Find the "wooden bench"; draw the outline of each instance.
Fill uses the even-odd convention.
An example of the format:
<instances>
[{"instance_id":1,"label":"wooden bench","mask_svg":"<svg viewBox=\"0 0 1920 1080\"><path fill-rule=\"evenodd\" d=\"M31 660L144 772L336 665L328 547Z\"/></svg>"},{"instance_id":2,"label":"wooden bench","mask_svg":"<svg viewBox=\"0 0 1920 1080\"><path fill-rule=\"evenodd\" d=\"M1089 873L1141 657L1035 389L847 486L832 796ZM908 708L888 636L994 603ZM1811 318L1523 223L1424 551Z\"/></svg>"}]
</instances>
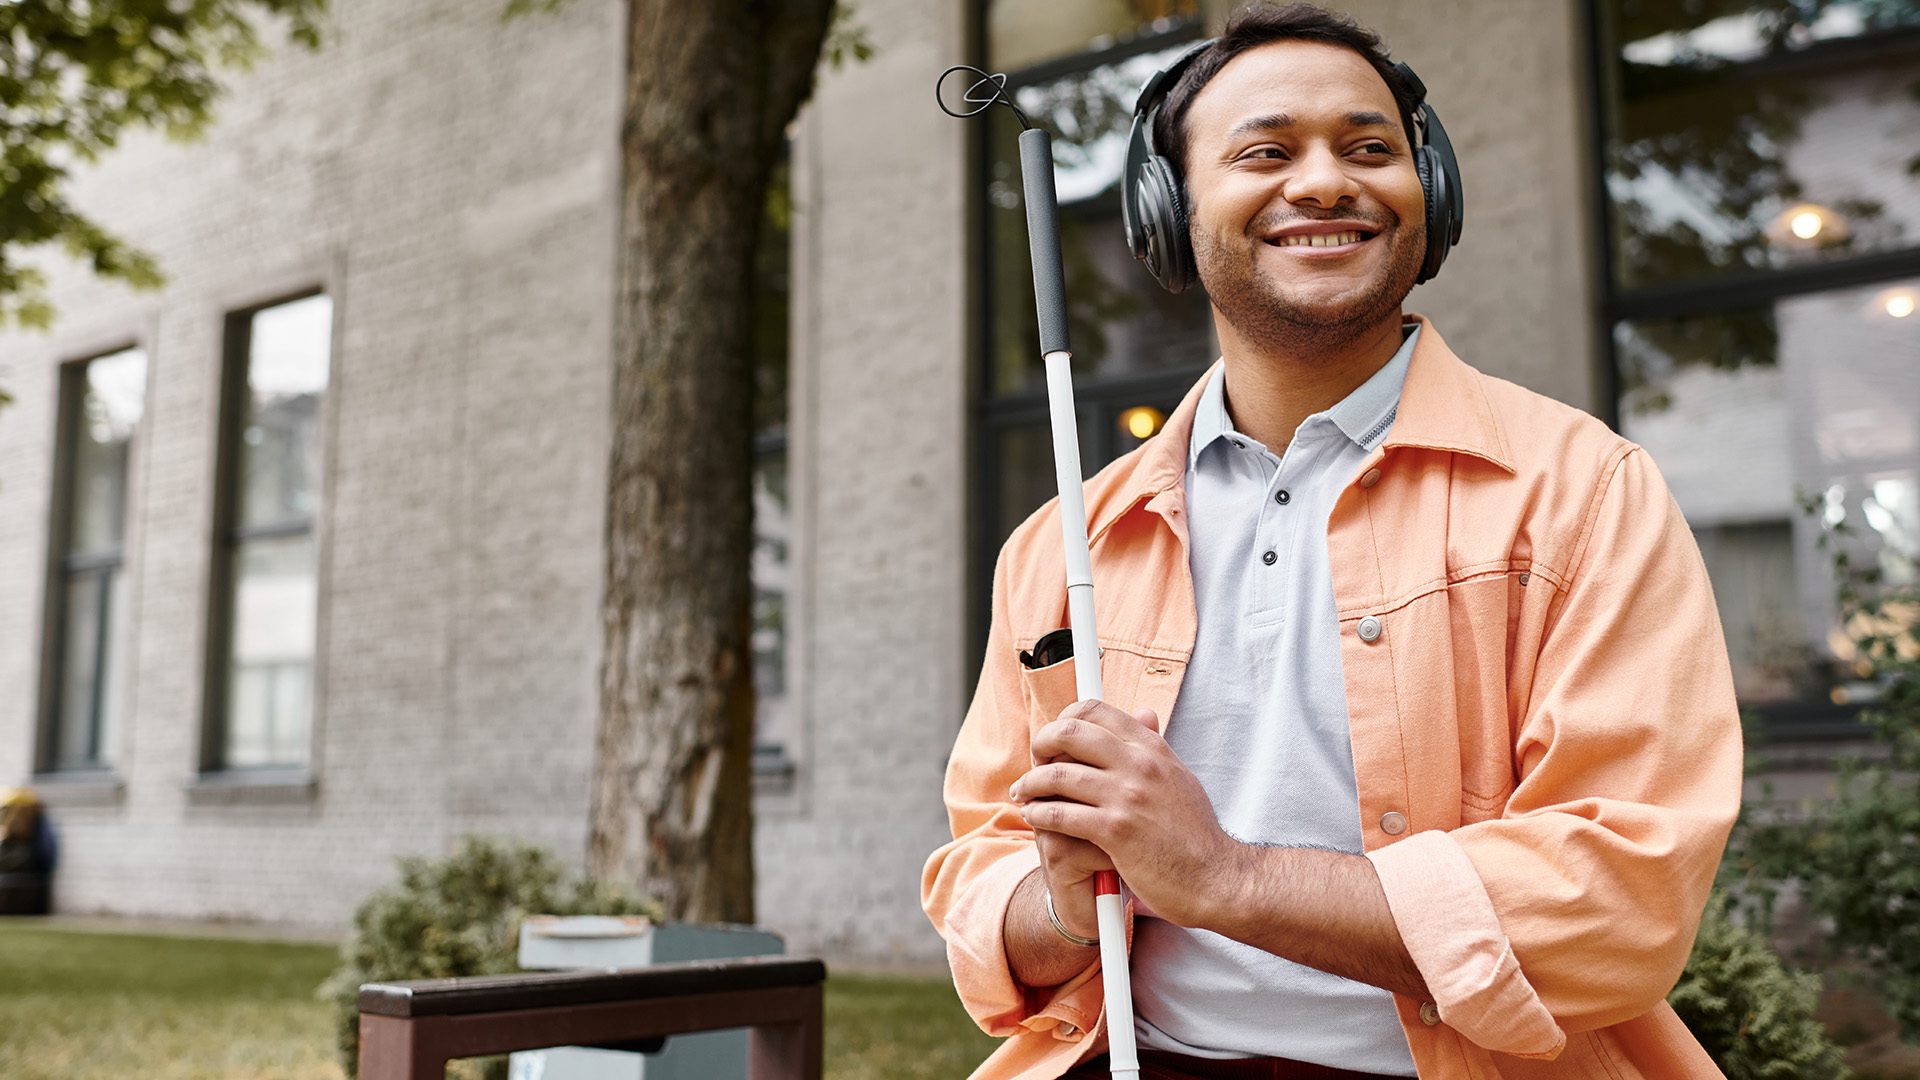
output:
<instances>
[{"instance_id":1,"label":"wooden bench","mask_svg":"<svg viewBox=\"0 0 1920 1080\"><path fill-rule=\"evenodd\" d=\"M753 1080L817 1080L821 1077L823 964L820 960L768 957L664 964L637 969L549 972L364 984L358 998L360 1033L359 1066L360 1080L440 1080L450 1059L561 1046L583 1046L631 1050L656 1049L664 1036L737 1027L750 1028L749 1075Z\"/></svg>"}]
</instances>

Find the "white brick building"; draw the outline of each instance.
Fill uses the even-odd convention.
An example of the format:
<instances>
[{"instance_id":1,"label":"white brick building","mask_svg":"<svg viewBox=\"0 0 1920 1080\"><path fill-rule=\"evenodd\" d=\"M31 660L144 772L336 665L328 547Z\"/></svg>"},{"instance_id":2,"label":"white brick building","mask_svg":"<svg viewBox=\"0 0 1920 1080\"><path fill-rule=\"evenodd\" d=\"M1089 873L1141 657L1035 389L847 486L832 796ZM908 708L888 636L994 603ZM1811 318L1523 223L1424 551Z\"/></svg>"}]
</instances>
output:
<instances>
[{"instance_id":1,"label":"white brick building","mask_svg":"<svg viewBox=\"0 0 1920 1080\"><path fill-rule=\"evenodd\" d=\"M51 802L65 842L56 901L64 910L339 925L402 853L443 851L464 832L517 832L578 858L585 848L597 654L625 5L579 0L559 14L504 23L493 0L337 0L331 44L317 55L287 48L234 83L215 127L195 145L135 137L76 185L81 205L162 261L167 287L136 294L53 263L54 332L0 334L0 384L17 399L0 413L0 783L33 783ZM856 10L878 54L823 81L793 133L784 702L768 731L781 750L756 799L760 915L796 948L872 963L928 961L941 951L916 902L921 860L946 834L938 780L977 668L981 555L1025 507L1002 435L1018 427L1019 397L983 374L1002 311L992 310L992 146L933 108L932 78L951 62L1011 52L1008 41L1075 42L1032 54L1036 82L1217 23L1224 5L1103 0L864 0ZM1612 409L1608 320L1634 318L1634 289L1610 283L1597 200L1596 123L1587 0L1362 0L1351 7L1423 75L1464 159L1467 237L1439 279L1412 298L1470 362L1585 408ZM145 358L120 464L82 464L71 449L92 369L108 405L107 367L82 362L115 355ZM292 491L221 479L285 432L221 415L249 384L259 410L297 398L314 406ZM325 338L308 396L270 386L271 311L315 295ZM89 548L73 504L73 478L124 478L124 526ZM79 600L103 572L117 581L105 634L81 645ZM248 620L273 597L308 630L276 646ZM304 695L311 725L275 728L278 704ZM73 656L109 657L83 693ZM59 712L86 699L93 727Z\"/></svg>"}]
</instances>

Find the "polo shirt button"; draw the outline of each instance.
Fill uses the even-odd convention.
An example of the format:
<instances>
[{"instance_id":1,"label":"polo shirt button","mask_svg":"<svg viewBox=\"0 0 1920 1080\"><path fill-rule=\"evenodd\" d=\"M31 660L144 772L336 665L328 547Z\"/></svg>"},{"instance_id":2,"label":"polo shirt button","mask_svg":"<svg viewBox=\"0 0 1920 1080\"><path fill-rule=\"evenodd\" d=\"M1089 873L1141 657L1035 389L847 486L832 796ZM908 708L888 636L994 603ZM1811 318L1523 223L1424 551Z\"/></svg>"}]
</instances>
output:
<instances>
[{"instance_id":1,"label":"polo shirt button","mask_svg":"<svg viewBox=\"0 0 1920 1080\"><path fill-rule=\"evenodd\" d=\"M1281 505L1285 505L1289 503L1291 497L1289 491L1282 489L1275 494L1275 501Z\"/></svg>"},{"instance_id":2,"label":"polo shirt button","mask_svg":"<svg viewBox=\"0 0 1920 1080\"><path fill-rule=\"evenodd\" d=\"M1271 566L1277 561L1277 553L1272 550L1268 550L1262 556L1262 560L1264 564Z\"/></svg>"},{"instance_id":3,"label":"polo shirt button","mask_svg":"<svg viewBox=\"0 0 1920 1080\"><path fill-rule=\"evenodd\" d=\"M1380 620L1373 616L1365 616L1358 622L1357 633L1363 642L1372 643L1380 637L1383 628Z\"/></svg>"},{"instance_id":4,"label":"polo shirt button","mask_svg":"<svg viewBox=\"0 0 1920 1080\"><path fill-rule=\"evenodd\" d=\"M1390 835L1399 835L1407 830L1407 820L1401 813L1394 811L1389 811L1382 816L1380 823L1381 830Z\"/></svg>"},{"instance_id":5,"label":"polo shirt button","mask_svg":"<svg viewBox=\"0 0 1920 1080\"><path fill-rule=\"evenodd\" d=\"M1363 488L1370 488L1376 485L1382 475L1378 468L1370 468L1361 478L1360 483Z\"/></svg>"},{"instance_id":6,"label":"polo shirt button","mask_svg":"<svg viewBox=\"0 0 1920 1080\"><path fill-rule=\"evenodd\" d=\"M1440 1017L1435 1003L1429 1001L1421 1003L1418 1010L1420 1018L1426 1026L1437 1026L1440 1022Z\"/></svg>"}]
</instances>

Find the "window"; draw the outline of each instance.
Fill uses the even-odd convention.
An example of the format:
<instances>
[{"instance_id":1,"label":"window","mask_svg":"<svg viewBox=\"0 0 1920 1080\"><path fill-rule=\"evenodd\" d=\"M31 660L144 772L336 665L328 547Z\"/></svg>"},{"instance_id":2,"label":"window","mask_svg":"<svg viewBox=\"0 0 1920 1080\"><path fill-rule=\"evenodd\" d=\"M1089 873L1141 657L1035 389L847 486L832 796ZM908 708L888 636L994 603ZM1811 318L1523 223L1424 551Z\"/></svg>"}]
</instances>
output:
<instances>
[{"instance_id":1,"label":"window","mask_svg":"<svg viewBox=\"0 0 1920 1080\"><path fill-rule=\"evenodd\" d=\"M753 349L755 383L753 409L754 448L752 581L753 585L751 641L755 703L753 770L762 783L788 781L794 772L793 750L798 742L794 713L787 696L789 563L791 516L788 494L788 441L790 350L791 187L789 162L782 160L771 178L755 260Z\"/></svg>"},{"instance_id":2,"label":"window","mask_svg":"<svg viewBox=\"0 0 1920 1080\"><path fill-rule=\"evenodd\" d=\"M1142 83L1201 33L1198 2L1120 2L1098 5L1060 5L1038 0L992 0L985 9L988 68L1009 73L1008 87L1032 121L1053 133L1082 462L1088 476L1153 434L1214 356L1209 308L1199 288L1177 296L1164 292L1132 257L1121 232L1118 186L1134 105ZM1007 109L989 109L980 190L984 202L984 357L980 392L976 572L972 621L976 647L984 646L991 570L1000 545L1018 524L1056 493L1017 149L1018 122Z\"/></svg>"},{"instance_id":3,"label":"window","mask_svg":"<svg viewBox=\"0 0 1920 1080\"><path fill-rule=\"evenodd\" d=\"M1828 643L1834 615L1831 577L1816 544L1823 529L1848 516L1860 526L1891 581L1912 581L1920 551L1920 233L1920 6L1857 0L1812 4L1722 2L1684 5L1628 0L1598 0L1608 321L1620 431L1651 451L1695 532L1715 585L1740 699L1779 729L1840 731L1859 689ZM1809 495L1819 504L1812 516L1799 508Z\"/></svg>"},{"instance_id":4,"label":"window","mask_svg":"<svg viewBox=\"0 0 1920 1080\"><path fill-rule=\"evenodd\" d=\"M207 769L297 768L307 765L313 713L318 596L315 526L321 509L321 418L330 373L332 302L318 294L233 316L228 319L228 353L222 402L220 494L214 559L208 690L209 711Z\"/></svg>"},{"instance_id":5,"label":"window","mask_svg":"<svg viewBox=\"0 0 1920 1080\"><path fill-rule=\"evenodd\" d=\"M125 548L129 452L142 418L147 376L147 355L135 347L64 367L61 374L53 569L48 591L40 768L51 771L103 769L112 767L123 708L129 637Z\"/></svg>"}]
</instances>

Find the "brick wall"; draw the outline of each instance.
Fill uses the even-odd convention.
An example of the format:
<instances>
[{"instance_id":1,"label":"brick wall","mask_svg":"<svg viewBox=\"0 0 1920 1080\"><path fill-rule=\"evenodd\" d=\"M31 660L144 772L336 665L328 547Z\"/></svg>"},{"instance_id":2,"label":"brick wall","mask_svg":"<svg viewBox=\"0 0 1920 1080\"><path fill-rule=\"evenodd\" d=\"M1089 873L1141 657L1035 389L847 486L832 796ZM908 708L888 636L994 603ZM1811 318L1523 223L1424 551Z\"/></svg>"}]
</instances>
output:
<instances>
[{"instance_id":1,"label":"brick wall","mask_svg":"<svg viewBox=\"0 0 1920 1080\"><path fill-rule=\"evenodd\" d=\"M159 294L130 294L59 263L53 292L63 315L53 335L9 334L0 340L0 382L19 399L0 421L0 779L23 779L31 767L57 363L136 338L151 351L148 414L135 453L129 561L135 626L130 719L119 748L121 792L56 810L66 838L58 901L64 909L191 917L228 916L339 925L360 895L389 876L391 854L439 850L474 829L530 834L575 857L583 850L595 672L620 82L620 4L582 1L559 15L502 24L498 5L451 0L351 0L336 5L336 31L321 54L284 49L234 85L209 136L192 146L135 137L75 186L81 205L160 258L170 282ZM234 805L207 805L190 791L198 760L218 366L225 312L318 285L334 295L337 316L321 535L321 695L311 796L248 792Z\"/></svg>"}]
</instances>

